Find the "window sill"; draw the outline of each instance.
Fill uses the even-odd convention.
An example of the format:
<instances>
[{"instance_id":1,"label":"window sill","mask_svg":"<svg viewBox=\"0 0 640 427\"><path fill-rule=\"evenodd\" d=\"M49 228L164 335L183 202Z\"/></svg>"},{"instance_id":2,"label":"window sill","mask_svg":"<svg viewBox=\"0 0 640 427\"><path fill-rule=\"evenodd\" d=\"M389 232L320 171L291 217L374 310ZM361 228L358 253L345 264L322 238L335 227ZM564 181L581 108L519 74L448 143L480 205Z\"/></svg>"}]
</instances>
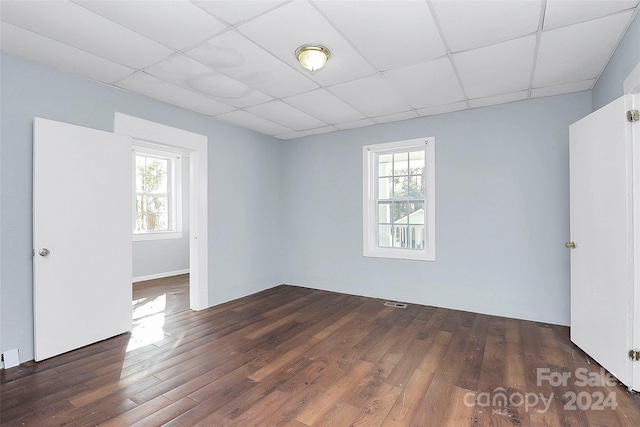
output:
<instances>
[{"instance_id":1,"label":"window sill","mask_svg":"<svg viewBox=\"0 0 640 427\"><path fill-rule=\"evenodd\" d=\"M160 240L179 239L183 237L183 232L150 232L148 233L134 233L132 236L132 240L135 241Z\"/></svg>"},{"instance_id":2,"label":"window sill","mask_svg":"<svg viewBox=\"0 0 640 427\"><path fill-rule=\"evenodd\" d=\"M363 256L368 257L382 258L395 259L414 260L419 261L429 261L434 262L436 261L435 254L424 252L426 251L390 250L379 249L377 250L367 250L363 252Z\"/></svg>"}]
</instances>

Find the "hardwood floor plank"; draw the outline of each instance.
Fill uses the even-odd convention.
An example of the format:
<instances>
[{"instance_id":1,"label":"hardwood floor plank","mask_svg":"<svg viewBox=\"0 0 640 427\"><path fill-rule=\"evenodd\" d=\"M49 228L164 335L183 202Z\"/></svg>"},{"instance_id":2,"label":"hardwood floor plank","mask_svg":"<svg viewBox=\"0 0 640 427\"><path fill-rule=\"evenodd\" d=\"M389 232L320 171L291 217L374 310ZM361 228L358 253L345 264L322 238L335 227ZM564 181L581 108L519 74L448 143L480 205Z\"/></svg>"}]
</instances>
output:
<instances>
[{"instance_id":1,"label":"hardwood floor plank","mask_svg":"<svg viewBox=\"0 0 640 427\"><path fill-rule=\"evenodd\" d=\"M469 339L469 332L462 329L456 330L448 344L437 370L420 404L412 422L416 425L423 426L442 425L449 403L450 405L449 397L453 389L455 382L465 360L464 350Z\"/></svg>"},{"instance_id":2,"label":"hardwood floor plank","mask_svg":"<svg viewBox=\"0 0 640 427\"><path fill-rule=\"evenodd\" d=\"M76 410L72 410L63 414L66 419L59 419L56 425L61 426L79 427L96 426L108 421L114 417L133 409L137 406L134 402L129 399L122 399L108 398L101 401L97 401Z\"/></svg>"},{"instance_id":3,"label":"hardwood floor plank","mask_svg":"<svg viewBox=\"0 0 640 427\"><path fill-rule=\"evenodd\" d=\"M347 374L341 377L335 382L327 388L323 398L304 408L296 415L296 419L305 424L312 426L319 422L330 410L338 405L340 401L344 399L346 394L352 392L360 381L362 377L368 374L373 368L373 364L369 362L358 361Z\"/></svg>"},{"instance_id":4,"label":"hardwood floor plank","mask_svg":"<svg viewBox=\"0 0 640 427\"><path fill-rule=\"evenodd\" d=\"M448 410L444 417L443 423L441 425L444 427L450 427L469 426L473 425L473 407L464 403L468 400L467 398L469 393L475 394L472 391L455 386L454 385L452 392L449 397L450 403L448 406ZM518 425L520 424L514 423L514 424Z\"/></svg>"},{"instance_id":5,"label":"hardwood floor plank","mask_svg":"<svg viewBox=\"0 0 640 427\"><path fill-rule=\"evenodd\" d=\"M394 404L402 392L402 388L382 382L380 386L375 389L366 401L356 406L361 408L360 412L351 423L354 427L358 426L365 427L373 427L380 426L389 413Z\"/></svg>"},{"instance_id":6,"label":"hardwood floor plank","mask_svg":"<svg viewBox=\"0 0 640 427\"><path fill-rule=\"evenodd\" d=\"M101 424L103 427L111 427L130 426L153 415L158 412L167 407L173 402L169 399L163 396L159 396L155 398L117 416Z\"/></svg>"},{"instance_id":7,"label":"hardwood floor plank","mask_svg":"<svg viewBox=\"0 0 640 427\"><path fill-rule=\"evenodd\" d=\"M348 404L347 403L339 402L316 423L311 426L314 427L326 427L347 426L351 426L356 418L360 415L361 409Z\"/></svg>"},{"instance_id":8,"label":"hardwood floor plank","mask_svg":"<svg viewBox=\"0 0 640 427\"><path fill-rule=\"evenodd\" d=\"M188 309L188 275L135 284L134 291L141 314L144 303L166 301L163 323L160 335L146 344L128 333L38 363L26 362L16 368L0 371L0 425L5 426L196 426L219 427L281 426L298 427L387 426L408 427L457 426L640 426L640 396L617 384L579 384L576 373L601 375L600 366L571 342L566 327L412 304L404 309L383 306L385 300L283 285L197 312ZM605 408L584 407L600 394L616 398ZM553 384L539 373L571 376L563 384ZM143 324L145 315L136 320Z\"/></svg>"},{"instance_id":9,"label":"hardwood floor plank","mask_svg":"<svg viewBox=\"0 0 640 427\"><path fill-rule=\"evenodd\" d=\"M434 373L421 370L422 369L415 369L412 375L409 379L404 389L387 416L381 425L385 427L402 426L408 426L413 418L421 401L432 381Z\"/></svg>"}]
</instances>

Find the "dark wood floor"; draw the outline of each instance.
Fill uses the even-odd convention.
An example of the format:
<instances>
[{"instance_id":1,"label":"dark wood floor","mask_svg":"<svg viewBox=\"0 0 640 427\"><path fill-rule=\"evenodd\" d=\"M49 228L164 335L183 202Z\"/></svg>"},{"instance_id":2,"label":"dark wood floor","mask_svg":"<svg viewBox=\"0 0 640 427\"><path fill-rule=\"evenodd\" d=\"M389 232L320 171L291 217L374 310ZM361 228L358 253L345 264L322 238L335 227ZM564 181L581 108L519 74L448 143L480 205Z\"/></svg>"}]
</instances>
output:
<instances>
[{"instance_id":1,"label":"dark wood floor","mask_svg":"<svg viewBox=\"0 0 640 427\"><path fill-rule=\"evenodd\" d=\"M640 398L619 385L583 384L581 378L602 379L599 366L569 341L569 328L411 304L405 309L386 307L381 300L289 286L281 286L200 312L187 311L185 279L180 287L167 280L140 285L136 291L138 319L149 318L154 341L131 346L129 333L39 363L31 362L1 372L1 426L92 426L101 424L115 426L357 426L640 426ZM546 378L556 379L572 375L555 387ZM141 320L137 327L146 329Z\"/></svg>"}]
</instances>

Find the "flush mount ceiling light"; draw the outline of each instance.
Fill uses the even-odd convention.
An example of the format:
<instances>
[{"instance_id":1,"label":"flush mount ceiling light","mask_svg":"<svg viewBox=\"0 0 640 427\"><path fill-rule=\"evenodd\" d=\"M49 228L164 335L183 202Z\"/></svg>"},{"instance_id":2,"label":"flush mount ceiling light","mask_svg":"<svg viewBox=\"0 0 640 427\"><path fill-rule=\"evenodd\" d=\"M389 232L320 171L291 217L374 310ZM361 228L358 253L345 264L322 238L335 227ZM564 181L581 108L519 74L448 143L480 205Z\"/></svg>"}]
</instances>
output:
<instances>
[{"instance_id":1,"label":"flush mount ceiling light","mask_svg":"<svg viewBox=\"0 0 640 427\"><path fill-rule=\"evenodd\" d=\"M329 49L321 45L313 44L306 44L296 48L295 54L302 67L310 71L316 71L323 67L326 63L330 55Z\"/></svg>"}]
</instances>

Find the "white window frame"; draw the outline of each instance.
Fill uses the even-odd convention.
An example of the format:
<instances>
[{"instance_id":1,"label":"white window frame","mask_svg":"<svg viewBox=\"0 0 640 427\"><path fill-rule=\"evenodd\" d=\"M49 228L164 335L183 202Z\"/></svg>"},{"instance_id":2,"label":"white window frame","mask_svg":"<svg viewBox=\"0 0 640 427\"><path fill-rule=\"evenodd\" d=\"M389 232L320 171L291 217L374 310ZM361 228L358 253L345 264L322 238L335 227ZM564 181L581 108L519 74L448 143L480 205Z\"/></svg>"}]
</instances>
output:
<instances>
[{"instance_id":1,"label":"white window frame","mask_svg":"<svg viewBox=\"0 0 640 427\"><path fill-rule=\"evenodd\" d=\"M182 226L182 154L178 152L168 151L164 149L155 148L153 144L138 140L134 140L132 149L133 187L132 191L133 203L134 208L132 214L132 240L136 241L170 239L178 239L183 237ZM136 230L137 209L136 208L137 201L136 174L136 155L140 155L165 159L169 159L169 213L169 230L161 231L140 231Z\"/></svg>"},{"instance_id":2,"label":"white window frame","mask_svg":"<svg viewBox=\"0 0 640 427\"><path fill-rule=\"evenodd\" d=\"M363 256L368 257L375 257L414 260L436 261L435 208L435 137L426 137L415 139L363 146ZM396 248L379 247L378 242L378 169L377 160L379 155L394 152L406 150L414 150L418 148L425 148L425 168L423 178L425 193L424 203L425 209L424 222L425 236L424 249Z\"/></svg>"}]
</instances>

